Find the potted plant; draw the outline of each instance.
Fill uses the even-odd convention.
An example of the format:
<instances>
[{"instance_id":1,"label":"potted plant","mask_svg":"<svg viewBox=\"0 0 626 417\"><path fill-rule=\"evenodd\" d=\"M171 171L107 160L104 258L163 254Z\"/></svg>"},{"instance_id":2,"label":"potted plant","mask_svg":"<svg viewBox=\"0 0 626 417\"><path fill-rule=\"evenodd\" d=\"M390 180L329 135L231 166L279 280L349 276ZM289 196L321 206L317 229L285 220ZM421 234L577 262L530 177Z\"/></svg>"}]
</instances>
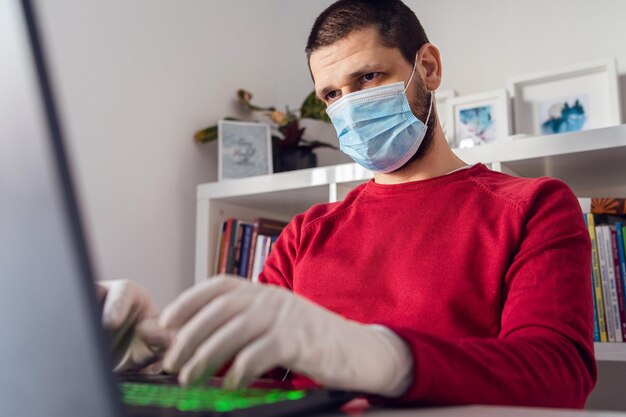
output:
<instances>
[{"instance_id":1,"label":"potted plant","mask_svg":"<svg viewBox=\"0 0 626 417\"><path fill-rule=\"evenodd\" d=\"M252 94L240 88L237 92L237 99L244 108L252 113L261 112L269 119L275 133L272 137L273 159L274 172L280 172L313 167L317 166L317 155L313 152L315 148L325 147L339 149L335 146L321 141L304 139L303 135L306 128L301 126L300 121L306 118L330 123L330 119L326 113L326 105L312 92L307 96L299 110L291 111L287 106L284 112L279 111L272 107L261 107L252 103ZM194 134L194 138L197 143L205 143L218 139L218 126L214 125L198 131ZM226 120L238 120L230 117Z\"/></svg>"}]
</instances>

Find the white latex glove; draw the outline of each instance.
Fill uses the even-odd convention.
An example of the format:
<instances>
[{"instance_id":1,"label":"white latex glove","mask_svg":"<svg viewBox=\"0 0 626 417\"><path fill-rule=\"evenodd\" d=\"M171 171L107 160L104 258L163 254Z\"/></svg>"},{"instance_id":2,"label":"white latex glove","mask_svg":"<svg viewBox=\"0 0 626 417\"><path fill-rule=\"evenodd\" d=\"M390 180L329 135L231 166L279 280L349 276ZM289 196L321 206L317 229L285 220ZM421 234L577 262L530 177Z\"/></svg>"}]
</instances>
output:
<instances>
[{"instance_id":1,"label":"white latex glove","mask_svg":"<svg viewBox=\"0 0 626 417\"><path fill-rule=\"evenodd\" d=\"M225 377L224 387L232 389L246 385L250 380L277 366L283 366L310 377L328 387L378 394L392 397L401 395L408 387L412 378L412 358L408 346L394 333L382 326L365 325L348 320L280 287L252 283L239 278L218 276L184 292L162 312L160 326L178 331L162 363L166 371L179 374L179 382L184 385L201 382L220 369L226 362L234 357L234 362Z\"/></svg>"},{"instance_id":2,"label":"white latex glove","mask_svg":"<svg viewBox=\"0 0 626 417\"><path fill-rule=\"evenodd\" d=\"M112 333L112 349L114 364L114 371L139 370L159 360L169 345L171 338L170 334L158 326L158 312L154 306L148 293L144 288L130 281L124 280L115 280L111 281L100 281L96 284L98 293L103 302L102 315L103 326Z\"/></svg>"}]
</instances>

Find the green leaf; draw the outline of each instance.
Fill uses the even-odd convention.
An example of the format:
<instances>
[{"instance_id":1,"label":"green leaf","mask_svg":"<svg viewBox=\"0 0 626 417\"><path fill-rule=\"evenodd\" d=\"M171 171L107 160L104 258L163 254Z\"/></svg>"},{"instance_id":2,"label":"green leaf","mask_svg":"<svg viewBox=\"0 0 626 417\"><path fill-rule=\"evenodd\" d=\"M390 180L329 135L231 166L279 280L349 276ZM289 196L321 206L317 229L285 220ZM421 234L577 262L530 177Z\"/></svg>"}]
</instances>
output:
<instances>
[{"instance_id":1,"label":"green leaf","mask_svg":"<svg viewBox=\"0 0 626 417\"><path fill-rule=\"evenodd\" d=\"M313 90L306 98L303 103L301 107L300 112L302 118L307 118L316 120L320 120L324 122L330 123L331 121L329 117L326 112L326 104L316 96Z\"/></svg>"}]
</instances>

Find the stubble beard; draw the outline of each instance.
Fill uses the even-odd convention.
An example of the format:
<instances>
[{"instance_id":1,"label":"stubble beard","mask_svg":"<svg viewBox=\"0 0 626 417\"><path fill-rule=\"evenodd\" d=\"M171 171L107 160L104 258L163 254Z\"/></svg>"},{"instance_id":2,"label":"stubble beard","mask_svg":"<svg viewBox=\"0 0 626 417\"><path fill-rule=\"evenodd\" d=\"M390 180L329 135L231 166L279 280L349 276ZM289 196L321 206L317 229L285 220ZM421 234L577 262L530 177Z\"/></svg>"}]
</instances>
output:
<instances>
[{"instance_id":1,"label":"stubble beard","mask_svg":"<svg viewBox=\"0 0 626 417\"><path fill-rule=\"evenodd\" d=\"M427 90L424 82L421 78L417 77L416 81L418 84L415 95L408 101L414 114L419 120L426 121L431 104L431 100L434 100L434 94ZM415 162L421 160L429 151L434 141L434 129L437 118L435 103L432 103L432 111L427 126L427 131L423 140L417 150L406 163L399 168L390 173L399 173L405 170Z\"/></svg>"}]
</instances>

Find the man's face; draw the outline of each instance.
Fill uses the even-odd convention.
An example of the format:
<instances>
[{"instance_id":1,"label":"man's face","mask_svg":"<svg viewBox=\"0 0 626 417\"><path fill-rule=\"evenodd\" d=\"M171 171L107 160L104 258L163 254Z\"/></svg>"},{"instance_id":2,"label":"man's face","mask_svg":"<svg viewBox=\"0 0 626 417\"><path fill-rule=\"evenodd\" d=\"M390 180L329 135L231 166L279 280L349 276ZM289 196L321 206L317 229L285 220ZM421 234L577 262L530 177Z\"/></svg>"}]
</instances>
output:
<instances>
[{"instance_id":1,"label":"man's face","mask_svg":"<svg viewBox=\"0 0 626 417\"><path fill-rule=\"evenodd\" d=\"M311 54L309 63L314 80L316 93L319 98L330 105L344 95L360 90L401 81L406 84L411 76L413 64L406 61L398 48L390 48L382 45L378 38L377 30L373 28L366 28L353 32L345 38L329 46L321 48ZM430 98L419 70L415 74L406 92L413 113L424 122L427 114Z\"/></svg>"},{"instance_id":2,"label":"man's face","mask_svg":"<svg viewBox=\"0 0 626 417\"><path fill-rule=\"evenodd\" d=\"M405 87L411 76L414 64L407 62L398 48L385 47L379 40L376 28L367 28L353 32L345 38L329 46L321 48L311 54L309 62L315 85L315 90L318 97L329 105L336 101L346 94L369 88L401 81L405 83ZM427 117L431 98L424 81L424 69L418 64L411 82L407 87L406 94L413 113L417 118L425 122ZM407 163L395 172L407 169L413 162L421 159L429 150L433 142L433 129L429 129L420 147Z\"/></svg>"}]
</instances>

